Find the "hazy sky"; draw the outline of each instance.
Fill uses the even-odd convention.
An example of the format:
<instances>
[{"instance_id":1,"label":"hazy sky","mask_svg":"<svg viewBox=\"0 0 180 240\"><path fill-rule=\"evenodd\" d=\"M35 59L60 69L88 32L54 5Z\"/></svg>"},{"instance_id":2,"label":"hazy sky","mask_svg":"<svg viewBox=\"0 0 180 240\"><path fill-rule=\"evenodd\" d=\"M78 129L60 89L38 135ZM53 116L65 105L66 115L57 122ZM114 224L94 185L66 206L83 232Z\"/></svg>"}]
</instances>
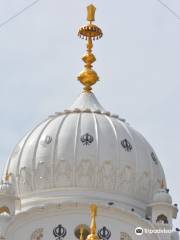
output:
<instances>
[{"instance_id":1,"label":"hazy sky","mask_svg":"<svg viewBox=\"0 0 180 240\"><path fill-rule=\"evenodd\" d=\"M0 102L0 162L1 172L6 161L14 146L28 130L54 112L63 110L73 103L82 88L76 78L83 65L81 58L85 50L85 42L76 36L78 27L85 24L87 4L93 3L97 6L96 23L104 30L104 36L102 40L96 42L94 50L97 60L94 67L102 80L93 89L100 102L106 109L123 117L135 128L142 133L155 149L164 168L170 193L172 194L174 203L180 203L180 93L180 20L176 19L173 15L156 0L129 0L123 1L117 0L105 1L95 0L91 2L84 0L69 1L49 0L41 0L40 2L0 30L0 81L1 85ZM0 23L32 2L29 0L0 0ZM168 5L180 15L180 0L163 0ZM180 226L180 222L176 221L174 226Z\"/></svg>"}]
</instances>

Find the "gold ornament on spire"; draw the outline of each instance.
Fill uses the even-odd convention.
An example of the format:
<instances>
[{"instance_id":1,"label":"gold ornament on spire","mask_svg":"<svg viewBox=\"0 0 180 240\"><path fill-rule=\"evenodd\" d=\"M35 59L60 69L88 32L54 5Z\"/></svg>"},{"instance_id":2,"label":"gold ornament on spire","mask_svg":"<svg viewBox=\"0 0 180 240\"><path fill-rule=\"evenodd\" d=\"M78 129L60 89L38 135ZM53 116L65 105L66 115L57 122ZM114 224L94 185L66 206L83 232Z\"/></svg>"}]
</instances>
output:
<instances>
[{"instance_id":1,"label":"gold ornament on spire","mask_svg":"<svg viewBox=\"0 0 180 240\"><path fill-rule=\"evenodd\" d=\"M10 173L6 172L5 179L6 182L9 182L10 178L12 175L12 173Z\"/></svg>"},{"instance_id":2,"label":"gold ornament on spire","mask_svg":"<svg viewBox=\"0 0 180 240\"><path fill-rule=\"evenodd\" d=\"M83 235L84 229L82 224L80 227L80 239L78 240L84 240Z\"/></svg>"},{"instance_id":3,"label":"gold ornament on spire","mask_svg":"<svg viewBox=\"0 0 180 240\"><path fill-rule=\"evenodd\" d=\"M95 15L96 7L91 4L92 5L87 6L87 21L91 22L94 21L95 21Z\"/></svg>"},{"instance_id":4,"label":"gold ornament on spire","mask_svg":"<svg viewBox=\"0 0 180 240\"><path fill-rule=\"evenodd\" d=\"M97 26L91 23L94 21L95 21L95 13L96 9L92 4L87 7L87 21L89 21L89 23L85 26L81 27L78 32L78 36L83 39L87 40L87 51L85 55L84 55L82 59L85 63L84 68L80 73L78 77L78 80L85 86L84 89L85 92L91 92L92 88L90 87L95 84L99 79L98 75L97 74L92 68L92 63L96 61L96 59L93 53L92 52L93 44L93 40L97 40L101 38L103 35L102 30Z\"/></svg>"},{"instance_id":5,"label":"gold ornament on spire","mask_svg":"<svg viewBox=\"0 0 180 240\"><path fill-rule=\"evenodd\" d=\"M75 235L77 239L82 240L86 240L87 236L90 234L90 230L89 226L88 226L84 224L82 224L78 225L75 229L74 234Z\"/></svg>"},{"instance_id":6,"label":"gold ornament on spire","mask_svg":"<svg viewBox=\"0 0 180 240\"><path fill-rule=\"evenodd\" d=\"M165 183L163 179L160 181L160 188L163 189L165 188Z\"/></svg>"},{"instance_id":7,"label":"gold ornament on spire","mask_svg":"<svg viewBox=\"0 0 180 240\"><path fill-rule=\"evenodd\" d=\"M97 207L94 203L92 206L91 204L91 222L90 229L90 233L87 237L87 240L99 240L99 239L96 233L96 221L97 211Z\"/></svg>"}]
</instances>

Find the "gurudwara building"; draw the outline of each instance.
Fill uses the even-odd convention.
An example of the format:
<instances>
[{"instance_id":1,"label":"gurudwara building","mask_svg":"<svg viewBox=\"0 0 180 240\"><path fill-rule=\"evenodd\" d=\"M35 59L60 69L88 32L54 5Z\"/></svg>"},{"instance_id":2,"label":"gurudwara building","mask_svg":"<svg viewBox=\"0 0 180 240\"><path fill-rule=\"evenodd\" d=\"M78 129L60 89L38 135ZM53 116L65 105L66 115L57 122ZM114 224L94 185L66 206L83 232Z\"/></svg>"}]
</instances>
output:
<instances>
[{"instance_id":1,"label":"gurudwara building","mask_svg":"<svg viewBox=\"0 0 180 240\"><path fill-rule=\"evenodd\" d=\"M73 240L77 239L86 240L102 239L107 240L134 240L138 239L165 240L179 240L178 231L173 231L172 219L177 217L177 204L172 204L172 199L167 188L164 172L158 157L151 146L142 135L116 114L112 114L100 105L92 90L91 86L97 82L99 77L92 67L92 63L96 60L92 52L93 42L103 36L102 30L94 24L95 7L90 4L87 8L87 25L80 28L78 35L87 41L87 52L82 58L85 64L83 71L79 74L78 79L84 86L84 90L70 107L63 111L50 116L26 134L16 146L7 163L0 186L0 240Z\"/></svg>"}]
</instances>

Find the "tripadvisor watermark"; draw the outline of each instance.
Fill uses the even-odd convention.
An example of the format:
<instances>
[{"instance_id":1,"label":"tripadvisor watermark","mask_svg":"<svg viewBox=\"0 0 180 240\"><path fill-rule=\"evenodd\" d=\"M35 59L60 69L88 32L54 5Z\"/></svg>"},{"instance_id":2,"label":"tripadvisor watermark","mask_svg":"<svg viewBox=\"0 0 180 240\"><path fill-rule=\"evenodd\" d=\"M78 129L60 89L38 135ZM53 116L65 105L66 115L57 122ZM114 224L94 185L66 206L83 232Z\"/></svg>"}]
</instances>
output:
<instances>
[{"instance_id":1,"label":"tripadvisor watermark","mask_svg":"<svg viewBox=\"0 0 180 240\"><path fill-rule=\"evenodd\" d=\"M171 234L172 232L172 230L170 229L164 229L166 228L160 229L151 229L139 227L138 226L135 230L135 234L141 236L139 235L148 234Z\"/></svg>"}]
</instances>

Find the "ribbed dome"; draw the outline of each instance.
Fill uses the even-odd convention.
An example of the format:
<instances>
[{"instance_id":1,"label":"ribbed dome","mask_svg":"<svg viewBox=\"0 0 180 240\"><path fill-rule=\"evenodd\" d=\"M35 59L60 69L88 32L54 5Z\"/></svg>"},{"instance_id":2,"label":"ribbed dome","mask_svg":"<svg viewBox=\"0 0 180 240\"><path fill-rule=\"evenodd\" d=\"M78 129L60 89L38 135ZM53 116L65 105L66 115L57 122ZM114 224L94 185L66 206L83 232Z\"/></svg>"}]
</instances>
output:
<instances>
[{"instance_id":1,"label":"ribbed dome","mask_svg":"<svg viewBox=\"0 0 180 240\"><path fill-rule=\"evenodd\" d=\"M152 202L154 193L159 189L161 180L165 181L163 171L161 165L152 148L140 133L136 131L122 119L116 115L112 115L103 108L98 102L93 93L82 93L73 105L73 106L61 113L57 113L44 121L37 126L25 136L15 148L11 156L5 173L12 173L13 182L16 182L18 191L22 199L27 199L32 197L32 195L42 197L48 192L48 197L54 197L53 192L67 198L74 198L81 196L89 191L90 197L103 198L108 192L109 199L126 202L129 201L148 203Z\"/></svg>"}]
</instances>

